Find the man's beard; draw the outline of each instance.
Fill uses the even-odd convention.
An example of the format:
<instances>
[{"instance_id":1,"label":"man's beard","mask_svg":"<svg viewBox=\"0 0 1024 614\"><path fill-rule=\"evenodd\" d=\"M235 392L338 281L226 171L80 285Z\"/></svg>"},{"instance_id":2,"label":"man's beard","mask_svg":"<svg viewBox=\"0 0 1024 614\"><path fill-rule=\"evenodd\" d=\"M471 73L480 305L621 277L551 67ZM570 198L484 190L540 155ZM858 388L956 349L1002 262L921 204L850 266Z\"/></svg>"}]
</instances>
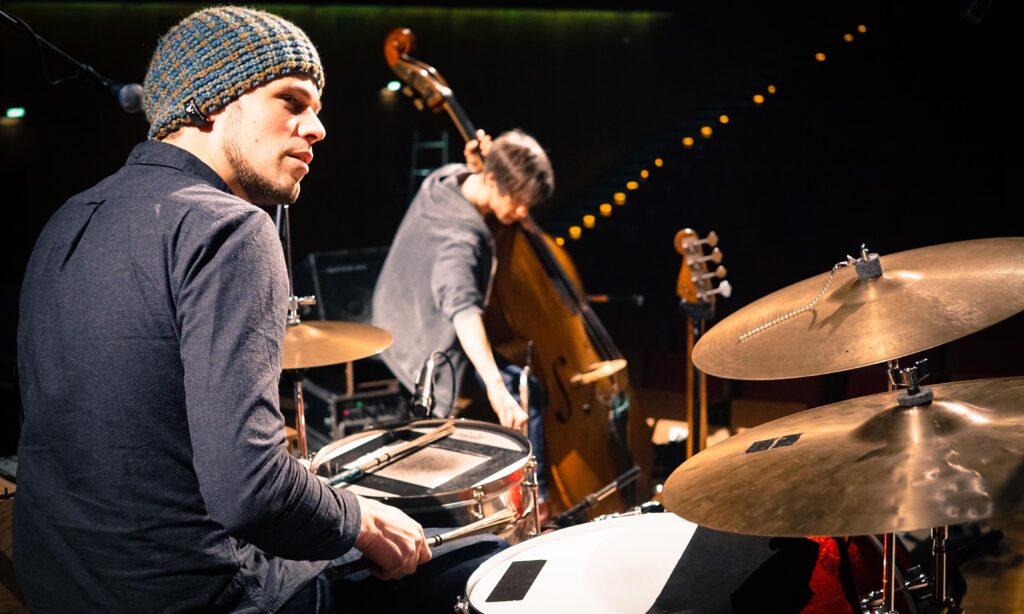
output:
<instances>
[{"instance_id":1,"label":"man's beard","mask_svg":"<svg viewBox=\"0 0 1024 614\"><path fill-rule=\"evenodd\" d=\"M253 168L239 144L238 134L239 118L237 113L233 113L228 119L228 131L226 135L224 149L227 161L230 166L236 181L252 204L260 206L271 206L279 204L292 204L297 200L299 193L299 183L294 184L291 188L274 186L267 178L262 176Z\"/></svg>"}]
</instances>

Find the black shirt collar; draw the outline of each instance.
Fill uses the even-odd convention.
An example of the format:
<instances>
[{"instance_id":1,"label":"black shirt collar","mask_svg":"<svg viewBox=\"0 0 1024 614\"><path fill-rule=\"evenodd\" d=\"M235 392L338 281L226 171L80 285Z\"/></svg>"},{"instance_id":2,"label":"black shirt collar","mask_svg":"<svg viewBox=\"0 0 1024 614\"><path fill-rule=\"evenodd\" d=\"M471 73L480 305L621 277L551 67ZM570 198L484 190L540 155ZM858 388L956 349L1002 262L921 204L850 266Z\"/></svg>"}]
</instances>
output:
<instances>
[{"instance_id":1,"label":"black shirt collar","mask_svg":"<svg viewBox=\"0 0 1024 614\"><path fill-rule=\"evenodd\" d=\"M227 193L231 193L230 188L216 172L200 159L186 150L171 144L158 141L146 141L135 146L126 161L126 165L138 164L143 165L166 166L196 177Z\"/></svg>"}]
</instances>

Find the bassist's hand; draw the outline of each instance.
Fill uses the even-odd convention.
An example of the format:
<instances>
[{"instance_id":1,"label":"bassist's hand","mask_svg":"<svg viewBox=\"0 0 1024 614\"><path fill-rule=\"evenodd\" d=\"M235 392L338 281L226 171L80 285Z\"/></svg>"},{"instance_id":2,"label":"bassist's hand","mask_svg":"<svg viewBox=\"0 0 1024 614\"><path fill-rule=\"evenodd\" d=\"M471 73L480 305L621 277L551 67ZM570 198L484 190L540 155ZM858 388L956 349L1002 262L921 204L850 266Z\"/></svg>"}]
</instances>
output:
<instances>
[{"instance_id":1,"label":"bassist's hand","mask_svg":"<svg viewBox=\"0 0 1024 614\"><path fill-rule=\"evenodd\" d=\"M466 163L472 172L477 173L481 172L484 167L483 159L489 153L493 139L482 129L476 130L476 138L467 142L464 150L464 154L466 158Z\"/></svg>"}]
</instances>

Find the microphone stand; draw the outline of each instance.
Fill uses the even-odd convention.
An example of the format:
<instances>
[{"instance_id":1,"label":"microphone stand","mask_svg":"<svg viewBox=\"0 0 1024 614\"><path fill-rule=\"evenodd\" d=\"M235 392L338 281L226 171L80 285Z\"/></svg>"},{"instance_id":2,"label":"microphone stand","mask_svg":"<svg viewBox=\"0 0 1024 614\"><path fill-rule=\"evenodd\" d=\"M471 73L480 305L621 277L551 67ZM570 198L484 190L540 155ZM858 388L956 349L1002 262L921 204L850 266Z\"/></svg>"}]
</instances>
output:
<instances>
[{"instance_id":1,"label":"microphone stand","mask_svg":"<svg viewBox=\"0 0 1024 614\"><path fill-rule=\"evenodd\" d=\"M558 527L563 528L577 524L585 511L595 506L601 501L634 481L640 475L640 469L637 465L633 467L608 484L597 491L588 495L581 501L568 510L558 515L555 519L555 523Z\"/></svg>"},{"instance_id":2,"label":"microphone stand","mask_svg":"<svg viewBox=\"0 0 1024 614\"><path fill-rule=\"evenodd\" d=\"M298 326L301 322L298 311L300 305L314 305L316 301L314 296L298 297L294 293L289 209L289 205L278 205L276 210L275 221L285 254L289 286L287 326ZM303 382L303 369L296 369L292 375L296 417L296 426L299 458L308 458L309 454L304 411Z\"/></svg>"},{"instance_id":3,"label":"microphone stand","mask_svg":"<svg viewBox=\"0 0 1024 614\"><path fill-rule=\"evenodd\" d=\"M44 73L50 85L56 85L76 77L87 76L118 98L119 105L127 112L136 112L142 110L142 88L136 84L123 84L107 78L98 73L93 67L78 61L44 38L33 31L29 25L18 17L0 10L0 21L6 24L34 41L40 48L44 46L61 57L77 69L74 75L53 81L46 74L44 62Z\"/></svg>"}]
</instances>

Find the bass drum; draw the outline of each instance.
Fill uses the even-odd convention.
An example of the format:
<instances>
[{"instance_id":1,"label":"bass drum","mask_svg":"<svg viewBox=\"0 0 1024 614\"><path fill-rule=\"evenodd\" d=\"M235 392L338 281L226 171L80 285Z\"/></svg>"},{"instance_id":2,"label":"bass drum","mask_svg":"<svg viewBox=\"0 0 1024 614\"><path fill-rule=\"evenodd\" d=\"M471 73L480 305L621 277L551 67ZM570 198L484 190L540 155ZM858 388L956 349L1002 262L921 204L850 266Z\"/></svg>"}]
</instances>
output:
<instances>
[{"instance_id":1,"label":"bass drum","mask_svg":"<svg viewBox=\"0 0 1024 614\"><path fill-rule=\"evenodd\" d=\"M534 465L529 440L521 434L498 425L470 420L423 420L386 428L368 430L328 444L317 453L311 464L311 470L318 476L329 479L359 462L380 456L392 448L452 421L457 428L454 433L372 471L353 483L341 486L361 496L376 499L400 509L426 527L460 527L511 507L520 519L514 527L499 535L512 543L526 539L529 523L524 519L533 509L532 475Z\"/></svg>"},{"instance_id":2,"label":"bass drum","mask_svg":"<svg viewBox=\"0 0 1024 614\"><path fill-rule=\"evenodd\" d=\"M460 601L456 611L504 614L586 612L590 614L656 613L661 612L713 613L752 612L835 614L861 612L851 604L880 587L882 557L877 540L868 537L839 542L830 538L762 538L723 533L698 526L669 513L614 517L545 534L501 552L486 562L468 579L466 598ZM905 591L897 591L897 610L904 614L916 612ZM897 571L897 586L903 583Z\"/></svg>"}]
</instances>

